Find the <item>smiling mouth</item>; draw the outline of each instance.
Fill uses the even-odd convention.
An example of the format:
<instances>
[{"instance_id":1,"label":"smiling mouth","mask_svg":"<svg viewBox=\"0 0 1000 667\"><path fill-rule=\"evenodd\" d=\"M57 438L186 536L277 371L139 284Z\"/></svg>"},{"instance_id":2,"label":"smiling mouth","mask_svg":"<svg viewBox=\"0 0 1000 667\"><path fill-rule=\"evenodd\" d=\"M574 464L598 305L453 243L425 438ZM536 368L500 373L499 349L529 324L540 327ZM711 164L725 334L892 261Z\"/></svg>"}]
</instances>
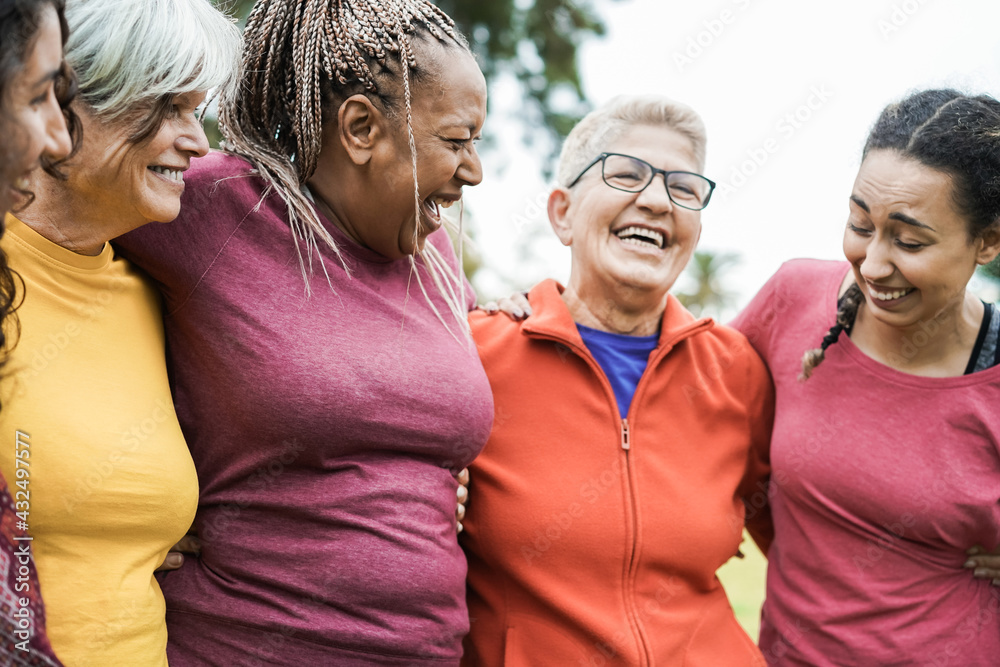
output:
<instances>
[{"instance_id":1,"label":"smiling mouth","mask_svg":"<svg viewBox=\"0 0 1000 667\"><path fill-rule=\"evenodd\" d=\"M657 231L636 226L628 226L612 233L625 243L642 247L654 247L660 249L665 247L665 238L663 234Z\"/></svg>"},{"instance_id":2,"label":"smiling mouth","mask_svg":"<svg viewBox=\"0 0 1000 667\"><path fill-rule=\"evenodd\" d=\"M916 288L908 288L889 291L879 291L869 285L868 291L871 297L875 300L883 302L895 301L904 297L913 292Z\"/></svg>"},{"instance_id":3,"label":"smiling mouth","mask_svg":"<svg viewBox=\"0 0 1000 667\"><path fill-rule=\"evenodd\" d=\"M458 200L442 197L432 196L423 201L423 208L432 224L431 231L434 231L441 226L441 209L450 208Z\"/></svg>"},{"instance_id":4,"label":"smiling mouth","mask_svg":"<svg viewBox=\"0 0 1000 667\"><path fill-rule=\"evenodd\" d=\"M159 166L152 166L147 168L168 179L179 183L183 183L183 170L175 169Z\"/></svg>"}]
</instances>

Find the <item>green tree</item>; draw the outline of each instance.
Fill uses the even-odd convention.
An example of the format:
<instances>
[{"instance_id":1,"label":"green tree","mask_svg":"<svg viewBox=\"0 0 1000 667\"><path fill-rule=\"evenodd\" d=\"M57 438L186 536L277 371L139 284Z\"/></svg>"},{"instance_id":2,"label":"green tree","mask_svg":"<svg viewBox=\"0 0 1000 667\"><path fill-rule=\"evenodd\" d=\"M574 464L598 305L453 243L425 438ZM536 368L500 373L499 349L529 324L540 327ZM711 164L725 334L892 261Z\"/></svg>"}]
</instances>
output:
<instances>
[{"instance_id":1,"label":"green tree","mask_svg":"<svg viewBox=\"0 0 1000 667\"><path fill-rule=\"evenodd\" d=\"M695 315L721 315L734 301L734 294L722 287L722 274L740 260L735 254L717 254L710 251L696 251L691 262L686 270L686 276L690 285L690 289L674 293L679 301Z\"/></svg>"},{"instance_id":2,"label":"green tree","mask_svg":"<svg viewBox=\"0 0 1000 667\"><path fill-rule=\"evenodd\" d=\"M520 83L527 101L526 112L522 117L527 140L533 140L538 127L550 138L550 152L554 152L564 136L587 110L586 97L582 87L577 55L580 46L588 37L605 35L605 26L592 4L593 0L534 0L530 5L512 0L439 0L436 4L453 18L463 33L468 36L489 84L503 74L512 74ZM244 21L253 7L254 0L213 0L217 6ZM212 138L219 138L216 131Z\"/></svg>"}]
</instances>

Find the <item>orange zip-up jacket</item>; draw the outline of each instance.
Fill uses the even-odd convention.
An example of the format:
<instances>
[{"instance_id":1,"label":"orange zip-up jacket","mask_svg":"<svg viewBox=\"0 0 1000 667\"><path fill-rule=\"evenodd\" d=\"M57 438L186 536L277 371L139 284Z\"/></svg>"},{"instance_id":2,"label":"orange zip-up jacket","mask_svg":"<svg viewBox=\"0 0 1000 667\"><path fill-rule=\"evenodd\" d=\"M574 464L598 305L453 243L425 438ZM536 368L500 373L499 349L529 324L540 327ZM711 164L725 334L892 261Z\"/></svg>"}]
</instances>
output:
<instances>
[{"instance_id":1,"label":"orange zip-up jacket","mask_svg":"<svg viewBox=\"0 0 1000 667\"><path fill-rule=\"evenodd\" d=\"M471 328L494 393L495 419L489 442L471 468L470 498L462 541L469 559L468 598L471 625L463 666L666 666L729 667L765 664L759 650L738 624L715 571L738 551L745 517L744 497L761 507L768 469L767 452L773 417L773 386L765 366L742 335L709 319L695 319L673 296L669 296L658 344L637 387L628 415L620 415L611 385L582 340L560 295L563 288L550 279L533 288L529 296L534 315L522 322L474 312ZM767 545L769 516L752 510L754 538Z\"/></svg>"}]
</instances>

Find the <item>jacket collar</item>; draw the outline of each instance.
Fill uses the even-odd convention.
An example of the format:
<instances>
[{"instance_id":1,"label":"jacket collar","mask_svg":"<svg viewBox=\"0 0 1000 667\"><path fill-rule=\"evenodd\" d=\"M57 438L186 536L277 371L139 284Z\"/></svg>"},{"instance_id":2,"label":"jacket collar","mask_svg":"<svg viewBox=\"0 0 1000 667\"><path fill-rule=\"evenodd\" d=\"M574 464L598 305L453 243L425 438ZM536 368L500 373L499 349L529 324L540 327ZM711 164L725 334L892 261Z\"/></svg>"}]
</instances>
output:
<instances>
[{"instance_id":1,"label":"jacket collar","mask_svg":"<svg viewBox=\"0 0 1000 667\"><path fill-rule=\"evenodd\" d=\"M532 315L521 323L521 332L529 336L553 338L568 344L573 344L584 347L580 334L573 319L561 297L564 287L553 279L547 279L538 284L529 292L528 299L532 309ZM673 295L668 294L667 303L661 323L659 340L657 347L672 346L680 340L714 327L714 321L710 318L696 319Z\"/></svg>"}]
</instances>

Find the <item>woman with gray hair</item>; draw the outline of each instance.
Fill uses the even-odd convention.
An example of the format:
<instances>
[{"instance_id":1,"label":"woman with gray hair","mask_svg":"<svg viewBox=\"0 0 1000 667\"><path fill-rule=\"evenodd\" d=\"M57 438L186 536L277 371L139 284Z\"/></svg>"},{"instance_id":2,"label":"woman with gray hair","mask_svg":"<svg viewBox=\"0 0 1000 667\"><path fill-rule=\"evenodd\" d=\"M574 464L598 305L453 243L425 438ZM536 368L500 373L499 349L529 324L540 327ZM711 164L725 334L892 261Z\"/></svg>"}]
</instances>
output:
<instances>
[{"instance_id":1,"label":"woman with gray hair","mask_svg":"<svg viewBox=\"0 0 1000 667\"><path fill-rule=\"evenodd\" d=\"M765 366L742 335L709 319L695 319L668 291L691 257L701 232L700 211L708 205L714 184L702 175L706 138L701 120L691 108L663 98L623 96L586 116L567 137L560 160L558 183L549 196L548 213L554 232L572 251L571 275L565 287L547 279L528 294L532 315L524 322L473 313L472 330L495 397L495 422L488 444L471 467L471 503L462 540L469 559L469 606L472 622L463 665L761 665L762 655L738 625L715 571L738 551L744 524L743 497L766 478L773 391ZM758 514L748 528L766 543L765 517Z\"/></svg>"},{"instance_id":2,"label":"woman with gray hair","mask_svg":"<svg viewBox=\"0 0 1000 667\"><path fill-rule=\"evenodd\" d=\"M164 339L159 297L147 279L113 249L108 240L150 222L168 222L178 214L184 173L193 158L209 150L197 112L209 89L228 83L238 63L239 35L233 23L204 0L69 0L65 11L71 32L65 56L79 76L80 93L72 106L83 126L82 147L62 168L65 179L33 171L26 184L35 200L6 219L7 229L2 245L26 287L19 315L22 330L2 384L4 404L0 425L17 443L0 449L0 469L9 480L26 468L30 502L22 519L31 537L47 611L49 637L57 655L68 665L166 665L164 600L152 573L193 522L198 490L196 474L173 409L164 356Z\"/></svg>"}]
</instances>

